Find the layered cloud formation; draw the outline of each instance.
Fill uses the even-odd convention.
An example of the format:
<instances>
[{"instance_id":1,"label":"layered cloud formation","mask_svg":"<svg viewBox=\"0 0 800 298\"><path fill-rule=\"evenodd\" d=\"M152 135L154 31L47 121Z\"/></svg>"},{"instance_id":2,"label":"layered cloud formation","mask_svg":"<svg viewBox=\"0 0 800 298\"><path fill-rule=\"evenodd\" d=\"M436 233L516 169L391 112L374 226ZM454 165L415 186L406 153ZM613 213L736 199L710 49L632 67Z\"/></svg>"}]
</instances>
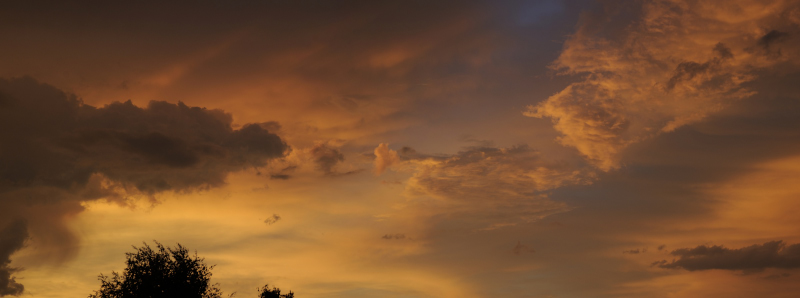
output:
<instances>
[{"instance_id":1,"label":"layered cloud formation","mask_svg":"<svg viewBox=\"0 0 800 298\"><path fill-rule=\"evenodd\" d=\"M137 107L130 102L116 102L99 108L84 104L75 96L28 78L0 80L0 131L3 141L0 145L0 221L3 243L0 252L0 294L19 294L23 288L11 278L10 255L21 248L29 233L39 245L43 255L56 260L67 258L74 253L76 240L63 224L66 218L81 211L81 201L104 198L125 204L125 196L135 194L149 196L166 191L184 192L223 185L228 173L249 167L264 166L268 160L282 157L289 149L288 145L278 136L258 124L248 124L237 130L233 129L231 116L222 111L156 101L151 102L146 108Z\"/></svg>"},{"instance_id":2,"label":"layered cloud formation","mask_svg":"<svg viewBox=\"0 0 800 298\"><path fill-rule=\"evenodd\" d=\"M759 271L768 268L800 268L800 244L787 245L781 241L770 241L761 245L757 244L737 249L731 249L716 245L712 246L701 245L694 248L685 248L672 251L672 255L679 258L668 263L666 260L654 263L662 268L682 268L690 271L716 269L752 271Z\"/></svg>"},{"instance_id":3,"label":"layered cloud formation","mask_svg":"<svg viewBox=\"0 0 800 298\"><path fill-rule=\"evenodd\" d=\"M462 151L452 155L431 155L421 154L408 146L397 151L389 149L387 144L380 144L374 151L376 155L376 172L380 173L389 168L395 168L401 171L412 171L413 174L406 184L406 192L412 196L425 196L437 199L439 208L434 208L433 212L467 215L473 217L474 222L484 224L483 231L505 226L511 226L524 222L532 222L552 214L566 211L571 208L562 202L550 200L546 192L567 185L582 185L591 183L595 176L592 171L578 168L564 162L551 162L542 157L540 152L532 149L525 145L519 145L506 148L484 147L469 147Z\"/></svg>"},{"instance_id":4,"label":"layered cloud formation","mask_svg":"<svg viewBox=\"0 0 800 298\"><path fill-rule=\"evenodd\" d=\"M800 23L800 5L795 1L701 1L658 0L641 3L642 17L630 24L616 24L613 20L622 19L625 12L622 6L608 9L603 16L584 18L582 27L565 43L563 51L552 67L564 74L582 75L584 79L574 83L540 103L527 107L526 116L552 119L555 129L563 135L558 140L564 145L573 147L603 171L619 167L620 153L631 144L700 120L734 101L755 94L745 84L757 77L756 71L787 63L794 63L800 52L797 35Z\"/></svg>"}]
</instances>

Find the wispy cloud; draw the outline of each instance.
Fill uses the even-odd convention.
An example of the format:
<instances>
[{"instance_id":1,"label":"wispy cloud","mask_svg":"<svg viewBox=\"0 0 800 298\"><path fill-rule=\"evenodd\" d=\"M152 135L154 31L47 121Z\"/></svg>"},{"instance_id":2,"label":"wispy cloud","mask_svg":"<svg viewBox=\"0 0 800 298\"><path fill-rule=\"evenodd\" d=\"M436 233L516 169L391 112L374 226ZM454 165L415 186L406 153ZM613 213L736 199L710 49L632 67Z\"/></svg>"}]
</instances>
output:
<instances>
[{"instance_id":1,"label":"wispy cloud","mask_svg":"<svg viewBox=\"0 0 800 298\"><path fill-rule=\"evenodd\" d=\"M752 70L763 69L794 60L798 52L797 41L797 3L790 1L765 2L761 1L658 1L643 2L641 15L628 26L609 26L604 30L604 23L622 16L604 15L598 20L587 16L582 27L565 43L563 51L552 67L564 74L582 75L585 79L572 84L546 100L528 107L527 116L551 119L555 129L563 135L557 139L563 144L576 149L599 168L607 171L619 167L620 155L629 145L701 120L734 101L755 94L744 84L756 78Z\"/></svg>"}]
</instances>

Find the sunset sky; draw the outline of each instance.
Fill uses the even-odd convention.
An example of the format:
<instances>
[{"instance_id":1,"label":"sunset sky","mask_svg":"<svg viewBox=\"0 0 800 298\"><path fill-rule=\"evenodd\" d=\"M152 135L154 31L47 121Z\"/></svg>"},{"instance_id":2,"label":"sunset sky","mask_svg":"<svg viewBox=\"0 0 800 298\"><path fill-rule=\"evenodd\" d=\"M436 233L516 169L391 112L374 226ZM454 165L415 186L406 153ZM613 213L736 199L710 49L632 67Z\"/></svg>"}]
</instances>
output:
<instances>
[{"instance_id":1,"label":"sunset sky","mask_svg":"<svg viewBox=\"0 0 800 298\"><path fill-rule=\"evenodd\" d=\"M268 283L303 297L796 297L800 291L800 0L464 1L208 1L158 1L7 1L0 4L0 296L41 297L85 297L101 287L96 276L124 269L125 253L144 243L182 244L214 266L212 279L227 294L256 298L256 288Z\"/></svg>"}]
</instances>

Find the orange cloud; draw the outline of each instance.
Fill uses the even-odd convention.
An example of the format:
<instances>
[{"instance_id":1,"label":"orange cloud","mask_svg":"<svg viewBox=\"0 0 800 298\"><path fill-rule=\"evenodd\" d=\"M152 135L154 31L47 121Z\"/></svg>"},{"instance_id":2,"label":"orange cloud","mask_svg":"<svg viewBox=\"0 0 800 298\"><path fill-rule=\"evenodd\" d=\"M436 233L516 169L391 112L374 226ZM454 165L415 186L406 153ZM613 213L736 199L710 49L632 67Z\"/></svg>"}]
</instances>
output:
<instances>
[{"instance_id":1,"label":"orange cloud","mask_svg":"<svg viewBox=\"0 0 800 298\"><path fill-rule=\"evenodd\" d=\"M701 120L731 102L755 94L743 84L755 78L754 70L764 70L779 64L793 61L799 51L797 41L800 7L796 1L776 1L768 4L763 1L658 1L644 2L642 16L619 32L603 32L596 29L598 23L587 20L582 28L566 42L562 53L552 66L565 74L578 74L586 76L584 80L574 83L540 103L529 106L524 115L552 119L555 129L563 135L557 139L564 145L574 147L598 168L607 171L619 167L620 153L629 145Z\"/></svg>"},{"instance_id":2,"label":"orange cloud","mask_svg":"<svg viewBox=\"0 0 800 298\"><path fill-rule=\"evenodd\" d=\"M375 173L379 175L383 173L388 168L400 162L397 152L388 148L388 143L382 143L374 149L374 153L376 157L374 162L375 164Z\"/></svg>"},{"instance_id":3,"label":"orange cloud","mask_svg":"<svg viewBox=\"0 0 800 298\"><path fill-rule=\"evenodd\" d=\"M414 214L423 215L455 214L468 217L476 225L475 230L487 231L516 225L523 222L532 222L553 214L567 211L572 208L564 203L551 200L545 192L564 186L590 184L595 178L594 173L565 163L553 162L544 159L539 152L523 144L506 148L476 147L470 148L453 155L437 156L420 154L410 148L404 148L399 152L389 149L384 143L375 148L376 157L376 172L383 170L390 166L396 166L403 171L410 171L414 173L406 183L406 193L413 198L427 197L434 200L411 200L424 206Z\"/></svg>"}]
</instances>

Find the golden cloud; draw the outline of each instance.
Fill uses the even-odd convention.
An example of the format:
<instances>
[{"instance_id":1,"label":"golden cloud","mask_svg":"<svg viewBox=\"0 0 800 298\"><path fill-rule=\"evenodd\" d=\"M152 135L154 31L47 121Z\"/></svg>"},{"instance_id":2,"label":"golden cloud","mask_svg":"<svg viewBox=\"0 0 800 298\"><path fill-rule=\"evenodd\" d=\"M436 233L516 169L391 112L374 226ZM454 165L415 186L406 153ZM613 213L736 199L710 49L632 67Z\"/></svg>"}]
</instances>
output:
<instances>
[{"instance_id":1,"label":"golden cloud","mask_svg":"<svg viewBox=\"0 0 800 298\"><path fill-rule=\"evenodd\" d=\"M619 29L598 30L596 22L586 19L581 29L566 42L562 54L551 66L565 74L583 75L586 79L572 84L544 101L528 107L525 116L551 119L556 130L563 134L558 140L564 145L575 148L597 167L606 171L619 167L620 153L631 144L703 119L731 102L755 94L743 84L757 78L756 71L768 71L771 67L793 61L799 52L797 38L800 8L797 1L697 1L660 0L643 3L641 16L619 32L611 32Z\"/></svg>"}]
</instances>

